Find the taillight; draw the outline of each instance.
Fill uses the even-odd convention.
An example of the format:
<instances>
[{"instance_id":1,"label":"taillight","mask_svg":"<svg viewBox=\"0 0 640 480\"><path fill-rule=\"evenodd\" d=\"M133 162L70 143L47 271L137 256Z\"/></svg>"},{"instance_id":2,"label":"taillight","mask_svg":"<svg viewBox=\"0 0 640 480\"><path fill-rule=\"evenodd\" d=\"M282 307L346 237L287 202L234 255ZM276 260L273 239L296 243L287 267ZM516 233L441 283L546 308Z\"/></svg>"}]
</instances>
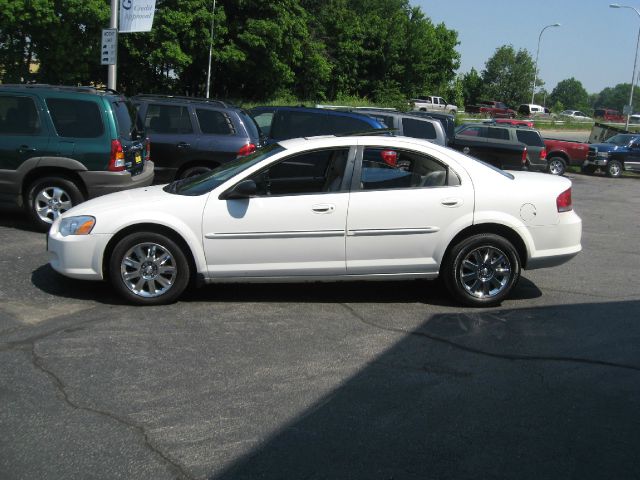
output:
<instances>
[{"instance_id":1,"label":"taillight","mask_svg":"<svg viewBox=\"0 0 640 480\"><path fill-rule=\"evenodd\" d=\"M121 142L117 139L111 141L111 154L108 167L109 171L125 171L125 157Z\"/></svg>"},{"instance_id":2,"label":"taillight","mask_svg":"<svg viewBox=\"0 0 640 480\"><path fill-rule=\"evenodd\" d=\"M385 150L381 151L381 157L386 164L390 166L395 167L397 164L398 153L396 151L390 150Z\"/></svg>"},{"instance_id":3,"label":"taillight","mask_svg":"<svg viewBox=\"0 0 640 480\"><path fill-rule=\"evenodd\" d=\"M256 151L256 145L252 143L250 143L245 145L238 150L237 155L239 157L248 155Z\"/></svg>"},{"instance_id":4,"label":"taillight","mask_svg":"<svg viewBox=\"0 0 640 480\"><path fill-rule=\"evenodd\" d=\"M146 155L145 159L146 161L150 161L151 159L151 153L150 155L151 150L150 143L150 139L147 137L145 140L145 149Z\"/></svg>"},{"instance_id":5,"label":"taillight","mask_svg":"<svg viewBox=\"0 0 640 480\"><path fill-rule=\"evenodd\" d=\"M525 146L524 149L522 153L522 157L521 161L523 166L526 166L527 162L527 149Z\"/></svg>"},{"instance_id":6,"label":"taillight","mask_svg":"<svg viewBox=\"0 0 640 480\"><path fill-rule=\"evenodd\" d=\"M556 199L557 209L558 212L566 212L572 210L572 202L571 187L560 194Z\"/></svg>"},{"instance_id":7,"label":"taillight","mask_svg":"<svg viewBox=\"0 0 640 480\"><path fill-rule=\"evenodd\" d=\"M540 153L540 159L546 159L547 155L546 149L543 149Z\"/></svg>"}]
</instances>

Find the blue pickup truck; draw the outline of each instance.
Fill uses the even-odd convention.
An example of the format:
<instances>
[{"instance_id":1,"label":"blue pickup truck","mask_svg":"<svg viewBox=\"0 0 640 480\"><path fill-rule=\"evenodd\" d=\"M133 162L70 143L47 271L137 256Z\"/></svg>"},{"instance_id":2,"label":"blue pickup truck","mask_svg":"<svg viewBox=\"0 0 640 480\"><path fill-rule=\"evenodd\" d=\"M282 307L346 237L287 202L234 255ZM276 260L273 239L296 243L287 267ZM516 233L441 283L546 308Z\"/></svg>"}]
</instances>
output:
<instances>
[{"instance_id":1,"label":"blue pickup truck","mask_svg":"<svg viewBox=\"0 0 640 480\"><path fill-rule=\"evenodd\" d=\"M592 174L598 169L603 170L609 177L620 177L624 171L629 171L640 172L640 134L617 134L607 140L603 143L593 144L589 145L589 150L586 159L582 165L582 172Z\"/></svg>"}]
</instances>

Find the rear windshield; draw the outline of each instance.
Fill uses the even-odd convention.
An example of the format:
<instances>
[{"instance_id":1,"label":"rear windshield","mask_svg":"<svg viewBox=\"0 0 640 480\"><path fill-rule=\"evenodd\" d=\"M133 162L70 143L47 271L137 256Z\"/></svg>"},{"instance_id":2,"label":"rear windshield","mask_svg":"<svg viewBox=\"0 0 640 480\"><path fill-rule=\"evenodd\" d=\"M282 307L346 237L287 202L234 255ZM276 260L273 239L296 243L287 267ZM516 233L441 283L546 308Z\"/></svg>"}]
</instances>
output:
<instances>
[{"instance_id":1,"label":"rear windshield","mask_svg":"<svg viewBox=\"0 0 640 480\"><path fill-rule=\"evenodd\" d=\"M128 101L124 99L120 99L111 102L112 108L114 112L119 137L128 140L135 140L141 138L143 135L143 129L137 116L135 107Z\"/></svg>"},{"instance_id":2,"label":"rear windshield","mask_svg":"<svg viewBox=\"0 0 640 480\"><path fill-rule=\"evenodd\" d=\"M248 132L250 138L257 141L260 137L260 133L256 122L247 112L243 111L238 112L240 118Z\"/></svg>"},{"instance_id":3,"label":"rear windshield","mask_svg":"<svg viewBox=\"0 0 640 480\"><path fill-rule=\"evenodd\" d=\"M544 142L541 137L537 132L533 131L521 130L517 130L517 137L518 141L527 145L528 146L544 147Z\"/></svg>"}]
</instances>

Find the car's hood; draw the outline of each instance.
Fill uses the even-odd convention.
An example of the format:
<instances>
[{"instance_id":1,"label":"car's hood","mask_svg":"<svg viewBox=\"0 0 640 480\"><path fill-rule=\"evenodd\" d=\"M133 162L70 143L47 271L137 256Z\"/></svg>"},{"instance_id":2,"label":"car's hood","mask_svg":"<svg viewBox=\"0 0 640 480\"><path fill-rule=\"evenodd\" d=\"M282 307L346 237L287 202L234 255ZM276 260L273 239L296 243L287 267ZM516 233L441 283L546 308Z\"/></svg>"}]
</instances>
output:
<instances>
[{"instance_id":1,"label":"car's hood","mask_svg":"<svg viewBox=\"0 0 640 480\"><path fill-rule=\"evenodd\" d=\"M117 192L95 198L82 203L65 212L62 216L64 217L80 215L90 215L94 216L104 212L125 211L147 208L174 201L177 196L163 191L164 185L156 185Z\"/></svg>"},{"instance_id":2,"label":"car's hood","mask_svg":"<svg viewBox=\"0 0 640 480\"><path fill-rule=\"evenodd\" d=\"M611 152L619 150L624 150L628 147L624 146L620 146L615 144L609 143L600 143L598 144L592 144L588 146L591 148L595 148L597 151L602 152Z\"/></svg>"}]
</instances>

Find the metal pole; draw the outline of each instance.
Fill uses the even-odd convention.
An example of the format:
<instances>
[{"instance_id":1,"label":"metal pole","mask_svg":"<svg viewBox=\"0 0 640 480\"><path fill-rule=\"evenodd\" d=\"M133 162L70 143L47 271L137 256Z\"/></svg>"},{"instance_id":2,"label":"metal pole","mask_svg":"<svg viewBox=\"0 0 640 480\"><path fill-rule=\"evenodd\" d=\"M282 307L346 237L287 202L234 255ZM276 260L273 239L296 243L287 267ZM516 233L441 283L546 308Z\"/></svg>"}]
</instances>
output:
<instances>
[{"instance_id":1,"label":"metal pole","mask_svg":"<svg viewBox=\"0 0 640 480\"><path fill-rule=\"evenodd\" d=\"M631 110L627 114L625 129L628 130L630 121L630 117L632 113L633 107L633 99L634 87L636 75L636 71L638 52L638 48L640 45L640 26L639 28L635 54L634 59L634 64L631 85L629 101L629 107ZM614 4L610 4L609 7L612 8L628 8L634 10L636 14L640 17L640 11L634 7L625 5Z\"/></svg>"},{"instance_id":2,"label":"metal pole","mask_svg":"<svg viewBox=\"0 0 640 480\"><path fill-rule=\"evenodd\" d=\"M213 1L211 24L210 33L210 40L208 60L208 66L206 86L206 97L208 100L209 96L211 79L212 53L212 49L214 28L214 19L216 3L216 0Z\"/></svg>"},{"instance_id":3,"label":"metal pole","mask_svg":"<svg viewBox=\"0 0 640 480\"><path fill-rule=\"evenodd\" d=\"M537 79L537 69L539 53L541 40L542 35L545 30L550 27L557 27L562 25L557 23L555 24L551 24L544 27L539 34L539 38L537 46L536 56L534 70L534 80L532 90L531 104L534 104L535 92L536 85Z\"/></svg>"},{"instance_id":4,"label":"metal pole","mask_svg":"<svg viewBox=\"0 0 640 480\"><path fill-rule=\"evenodd\" d=\"M118 0L111 0L111 9L110 28L118 29L118 22L119 4ZM111 89L116 90L117 73L117 64L112 65L108 65L108 72L107 87ZM116 63L118 56L116 53ZM117 42L116 47L117 49Z\"/></svg>"},{"instance_id":5,"label":"metal pole","mask_svg":"<svg viewBox=\"0 0 640 480\"><path fill-rule=\"evenodd\" d=\"M629 130L630 118L633 108L633 99L636 71L638 52L638 48L640 45L640 26L639 28L635 54L633 71L631 84L631 88L629 100L629 105L631 109L627 114L626 124L625 126L625 130ZM634 8L634 9L640 17L640 12Z\"/></svg>"}]
</instances>

